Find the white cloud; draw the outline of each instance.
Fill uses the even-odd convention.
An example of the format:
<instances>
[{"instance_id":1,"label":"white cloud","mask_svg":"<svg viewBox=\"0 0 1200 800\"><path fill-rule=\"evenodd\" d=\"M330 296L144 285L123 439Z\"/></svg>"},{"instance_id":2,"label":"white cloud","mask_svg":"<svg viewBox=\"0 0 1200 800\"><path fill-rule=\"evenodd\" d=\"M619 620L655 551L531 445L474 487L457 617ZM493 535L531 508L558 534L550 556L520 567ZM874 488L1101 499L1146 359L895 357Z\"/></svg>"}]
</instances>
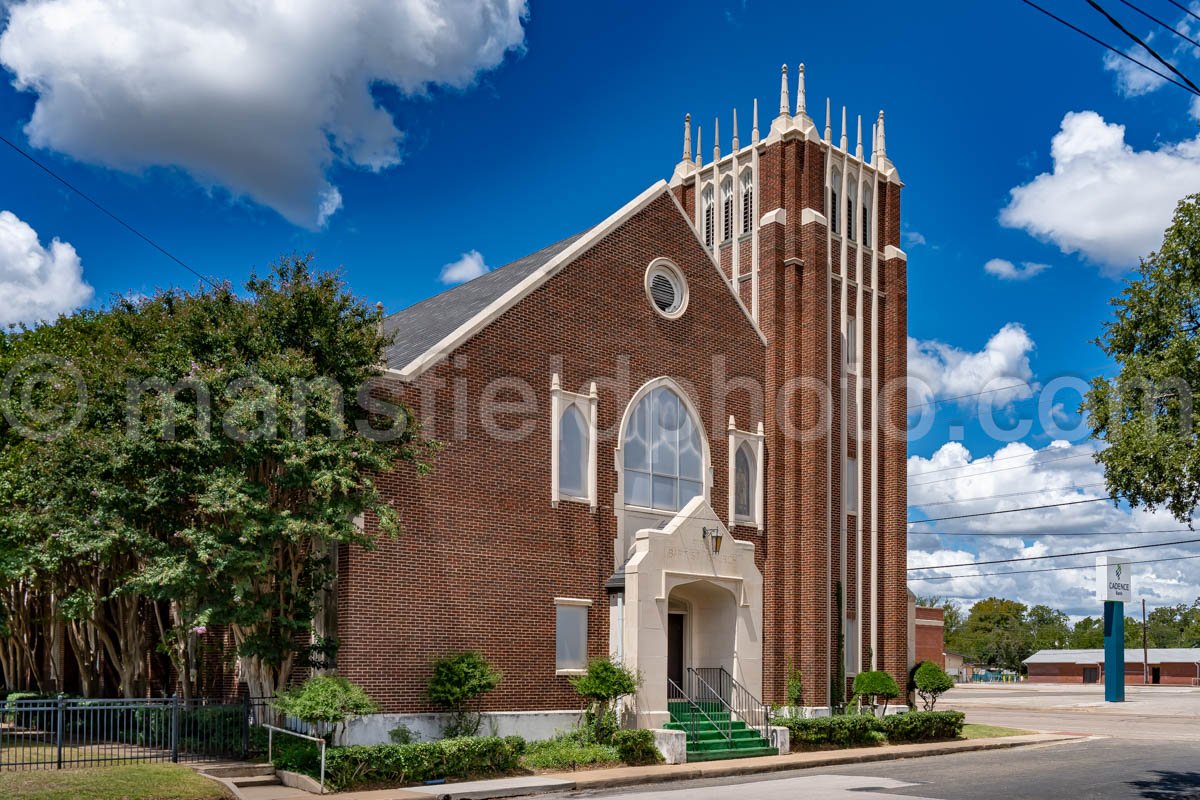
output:
<instances>
[{"instance_id":1,"label":"white cloud","mask_svg":"<svg viewBox=\"0 0 1200 800\"><path fill-rule=\"evenodd\" d=\"M981 351L973 352L934 340L919 340L909 336L907 347L910 405L925 404L936 397L942 398L971 396L987 390L993 404L1000 407L1031 396L1033 375L1028 356L1036 345L1021 324L1008 323L992 336Z\"/></svg>"},{"instance_id":2,"label":"white cloud","mask_svg":"<svg viewBox=\"0 0 1200 800\"><path fill-rule=\"evenodd\" d=\"M1094 111L1068 112L1052 142L1053 170L1011 190L1010 202L999 215L1002 225L1020 229L1058 246L1065 253L1078 253L1100 265L1108 274L1118 275L1137 264L1138 258L1158 248L1178 201L1200 187L1200 138L1162 145L1154 150L1136 151L1125 142L1125 127L1108 123Z\"/></svg>"},{"instance_id":3,"label":"white cloud","mask_svg":"<svg viewBox=\"0 0 1200 800\"><path fill-rule=\"evenodd\" d=\"M81 261L74 247L55 238L47 248L40 244L36 231L9 211L0 211L0 325L45 321L74 310L92 299L95 290L83 280Z\"/></svg>"},{"instance_id":4,"label":"white cloud","mask_svg":"<svg viewBox=\"0 0 1200 800\"><path fill-rule=\"evenodd\" d=\"M1050 268L1048 264L1025 262L1019 267L1012 262L1004 259L994 258L985 263L984 270L988 273L1003 280L1014 281L1023 281L1031 278Z\"/></svg>"},{"instance_id":5,"label":"white cloud","mask_svg":"<svg viewBox=\"0 0 1200 800\"><path fill-rule=\"evenodd\" d=\"M1118 92L1124 97L1135 97L1152 92L1167 84L1166 80L1147 69L1109 50L1103 57L1104 69L1114 73ZM1152 57L1139 45L1135 44L1125 51L1130 56L1145 63L1152 63ZM1153 32L1144 37L1147 42L1151 41L1154 37Z\"/></svg>"},{"instance_id":6,"label":"white cloud","mask_svg":"<svg viewBox=\"0 0 1200 800\"><path fill-rule=\"evenodd\" d=\"M915 231L904 231L902 234L903 241L908 246L917 246L926 245L927 241L925 236L919 232Z\"/></svg>"},{"instance_id":7,"label":"white cloud","mask_svg":"<svg viewBox=\"0 0 1200 800\"><path fill-rule=\"evenodd\" d=\"M440 276L441 282L445 284L459 284L476 278L488 272L489 268L484 261L482 254L475 249L465 253L456 261L443 266Z\"/></svg>"},{"instance_id":8,"label":"white cloud","mask_svg":"<svg viewBox=\"0 0 1200 800\"><path fill-rule=\"evenodd\" d=\"M911 567L938 566L1063 553L1198 538L1167 514L1117 508L1108 499L1101 466L1090 456L1100 448L1094 441L1071 444L1057 440L1038 450L1022 443L1010 443L990 455L975 457L959 443L946 443L929 458L914 456L908 462L910 506L926 519L1089 500L1094 502L909 525L909 562ZM991 595L1012 598L1030 605L1044 603L1075 616L1095 614L1093 556L914 572L909 585L917 594L955 596L967 605ZM1152 606L1192 602L1200 593L1200 560L1133 565L1136 589ZM1195 544L1122 552L1133 561L1195 555ZM1011 572L1082 564L1085 569L1005 575L970 576L974 573ZM923 536L919 530L973 535L965 536ZM923 580L932 576L968 575L951 580ZM1133 531L1127 535L1103 535L1109 531ZM1050 532L1073 535L1030 536Z\"/></svg>"},{"instance_id":9,"label":"white cloud","mask_svg":"<svg viewBox=\"0 0 1200 800\"><path fill-rule=\"evenodd\" d=\"M261 3L173 0L133 3L116 0L27 0L7 5L8 26L0 37L0 62L16 76L14 86L38 95L26 133L35 146L53 149L87 162L136 173L153 166L180 167L205 186L220 186L272 208L298 225L320 225L341 206L341 195L328 177L335 162L376 172L401 163L403 133L370 93L372 84L390 84L406 95L420 95L436 84L465 89L480 72L500 65L507 51L523 47L526 0L365 0L351 4L312 0Z\"/></svg>"}]
</instances>

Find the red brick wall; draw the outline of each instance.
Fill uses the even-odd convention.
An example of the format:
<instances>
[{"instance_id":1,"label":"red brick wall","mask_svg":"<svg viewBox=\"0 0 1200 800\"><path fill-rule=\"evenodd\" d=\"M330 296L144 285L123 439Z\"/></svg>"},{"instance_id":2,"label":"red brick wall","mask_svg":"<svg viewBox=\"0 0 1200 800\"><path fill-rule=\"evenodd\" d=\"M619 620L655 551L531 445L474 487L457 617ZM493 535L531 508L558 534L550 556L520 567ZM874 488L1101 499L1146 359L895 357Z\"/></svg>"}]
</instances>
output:
<instances>
[{"instance_id":1,"label":"red brick wall","mask_svg":"<svg viewBox=\"0 0 1200 800\"><path fill-rule=\"evenodd\" d=\"M1082 683L1084 666L1075 664L1029 664L1028 669L1028 681L1036 683ZM1195 664L1180 663L1158 665L1160 672L1159 685L1197 685L1193 682L1197 677ZM1125 668L1125 685L1142 685L1144 680L1142 663L1126 663ZM1103 670L1100 668L1098 686L1103 684ZM1147 679L1152 680L1152 674L1148 674Z\"/></svg>"},{"instance_id":2,"label":"red brick wall","mask_svg":"<svg viewBox=\"0 0 1200 800\"><path fill-rule=\"evenodd\" d=\"M723 359L727 381L762 376L766 349L670 198L662 195L409 387L394 386L412 406L420 408L422 391L435 402L421 410L432 419L431 433L445 444L430 475L418 478L408 467L381 478L381 486L407 528L397 540L383 540L373 553L349 549L341 554L339 581L339 667L343 675L363 685L386 711L425 710L423 691L433 656L467 648L480 649L507 677L486 702L494 710L572 709L580 703L565 677L555 677L555 596L593 599L588 625L590 656L609 653L608 597L603 585L613 571L615 469L613 449L630 394L653 378L668 374L687 388L702 417L712 456L712 506L720 513L727 508L727 420L732 413L743 430L758 428L749 395L738 390L722 400L714 397L714 356ZM567 391L586 391L589 381L606 377L628 385L620 392L601 382L599 403L598 510L570 501L551 508L550 382L559 371ZM535 411L497 417L504 429L529 428L512 442L497 442L484 428L476 409L487 384L497 378L516 379L533 388ZM676 321L662 318L651 306L642 287L646 266L659 255L671 258L686 275L690 294L688 311ZM738 527L733 536L754 541L760 568L769 557L770 547L756 531ZM476 411L456 414L456 392ZM501 392L499 400L518 400L515 392Z\"/></svg>"},{"instance_id":3,"label":"red brick wall","mask_svg":"<svg viewBox=\"0 0 1200 800\"><path fill-rule=\"evenodd\" d=\"M944 639L944 611L940 608L922 607L918 606L915 610L916 623L915 630L915 642L916 652L914 658L915 662L932 661L945 670Z\"/></svg>"}]
</instances>

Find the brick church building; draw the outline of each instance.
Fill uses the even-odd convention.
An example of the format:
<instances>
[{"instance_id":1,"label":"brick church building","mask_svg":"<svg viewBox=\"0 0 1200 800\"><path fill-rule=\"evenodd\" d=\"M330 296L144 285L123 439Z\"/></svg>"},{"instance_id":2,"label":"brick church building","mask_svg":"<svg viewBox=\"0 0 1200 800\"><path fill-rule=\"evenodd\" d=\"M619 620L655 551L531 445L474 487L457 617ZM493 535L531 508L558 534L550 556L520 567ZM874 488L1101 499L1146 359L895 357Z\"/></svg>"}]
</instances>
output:
<instances>
[{"instance_id":1,"label":"brick church building","mask_svg":"<svg viewBox=\"0 0 1200 800\"><path fill-rule=\"evenodd\" d=\"M661 727L671 692L685 686L690 669L719 669L764 703L785 703L789 664L802 672L804 706L828 707L833 681L881 668L903 681L910 663L906 577L906 256L900 248L900 178L887 154L882 112L864 144L860 117L853 147L842 109L840 139L833 138L827 100L824 131L808 116L802 66L793 110L785 66L778 115L760 132L756 102L750 127L722 142L714 124L710 153L702 153L703 133L684 122L682 157L669 180L654 183L594 227L385 318L396 339L388 351L387 386L443 445L428 476L404 466L381 481L406 530L369 553L347 547L338 557L335 621L341 674L362 685L389 715L430 712L424 693L432 658L451 652L477 648L505 675L484 706L499 715L576 713L581 703L568 682L594 657L612 655L640 672L643 681L632 710L642 727Z\"/></svg>"}]
</instances>

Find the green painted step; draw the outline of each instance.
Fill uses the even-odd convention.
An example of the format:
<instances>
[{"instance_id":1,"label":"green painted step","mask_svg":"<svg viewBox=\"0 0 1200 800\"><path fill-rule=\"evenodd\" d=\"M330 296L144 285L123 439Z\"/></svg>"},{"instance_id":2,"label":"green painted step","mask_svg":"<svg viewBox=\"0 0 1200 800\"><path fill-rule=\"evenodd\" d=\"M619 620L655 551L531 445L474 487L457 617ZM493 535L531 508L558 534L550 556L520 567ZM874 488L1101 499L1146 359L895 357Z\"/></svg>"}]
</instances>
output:
<instances>
[{"instance_id":1,"label":"green painted step","mask_svg":"<svg viewBox=\"0 0 1200 800\"><path fill-rule=\"evenodd\" d=\"M689 763L696 762L779 755L777 748L766 746L760 747L702 751L693 751L689 748L687 757Z\"/></svg>"}]
</instances>

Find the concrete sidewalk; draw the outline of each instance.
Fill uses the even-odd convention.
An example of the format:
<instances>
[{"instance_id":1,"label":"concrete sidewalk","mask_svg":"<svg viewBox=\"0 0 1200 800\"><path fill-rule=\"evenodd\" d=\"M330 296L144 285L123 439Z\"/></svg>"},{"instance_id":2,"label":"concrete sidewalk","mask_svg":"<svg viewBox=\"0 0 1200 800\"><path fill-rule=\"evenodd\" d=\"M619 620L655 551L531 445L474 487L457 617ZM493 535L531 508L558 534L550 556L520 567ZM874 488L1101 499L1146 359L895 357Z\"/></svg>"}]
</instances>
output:
<instances>
[{"instance_id":1,"label":"concrete sidewalk","mask_svg":"<svg viewBox=\"0 0 1200 800\"><path fill-rule=\"evenodd\" d=\"M326 795L337 800L429 800L433 798L456 800L511 797L577 790L594 790L687 780L760 774L800 769L923 757L986 750L993 750L1082 740L1087 737L1067 734L1042 733L1029 735L925 744L893 745L842 750L795 753L786 755L689 764L615 768L425 786L394 789L346 792ZM238 793L245 800L311 800L315 795L281 787L256 787Z\"/></svg>"}]
</instances>

